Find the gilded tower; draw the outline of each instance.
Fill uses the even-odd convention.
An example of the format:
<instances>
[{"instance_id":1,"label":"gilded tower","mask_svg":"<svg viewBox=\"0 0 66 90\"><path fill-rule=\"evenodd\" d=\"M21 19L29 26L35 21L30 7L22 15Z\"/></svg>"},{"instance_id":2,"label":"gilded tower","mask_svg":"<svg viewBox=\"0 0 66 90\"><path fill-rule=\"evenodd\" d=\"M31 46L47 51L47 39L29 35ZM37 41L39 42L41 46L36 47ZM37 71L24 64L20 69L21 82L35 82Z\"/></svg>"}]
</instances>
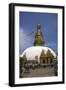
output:
<instances>
[{"instance_id":1,"label":"gilded tower","mask_svg":"<svg viewBox=\"0 0 66 90\"><path fill-rule=\"evenodd\" d=\"M39 24L37 24L37 29L35 35L35 36L34 46L43 46L44 42L43 40L43 36L41 30L41 25Z\"/></svg>"}]
</instances>

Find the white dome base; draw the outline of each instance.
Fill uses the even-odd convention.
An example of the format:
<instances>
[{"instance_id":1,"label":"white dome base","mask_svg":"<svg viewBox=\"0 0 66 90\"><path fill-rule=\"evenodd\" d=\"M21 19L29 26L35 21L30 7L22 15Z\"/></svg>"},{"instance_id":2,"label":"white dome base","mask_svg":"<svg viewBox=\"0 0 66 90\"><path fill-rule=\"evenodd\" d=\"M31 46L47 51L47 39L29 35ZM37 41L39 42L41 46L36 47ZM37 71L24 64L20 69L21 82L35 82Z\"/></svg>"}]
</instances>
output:
<instances>
[{"instance_id":1,"label":"white dome base","mask_svg":"<svg viewBox=\"0 0 66 90\"><path fill-rule=\"evenodd\" d=\"M50 48L42 46L33 46L28 48L19 56L22 57L23 57L24 54L26 54L27 60L36 60L35 57L38 56L38 61L39 59L42 51L43 49L45 53L45 55L48 50L52 53L55 58L56 58L56 53Z\"/></svg>"}]
</instances>

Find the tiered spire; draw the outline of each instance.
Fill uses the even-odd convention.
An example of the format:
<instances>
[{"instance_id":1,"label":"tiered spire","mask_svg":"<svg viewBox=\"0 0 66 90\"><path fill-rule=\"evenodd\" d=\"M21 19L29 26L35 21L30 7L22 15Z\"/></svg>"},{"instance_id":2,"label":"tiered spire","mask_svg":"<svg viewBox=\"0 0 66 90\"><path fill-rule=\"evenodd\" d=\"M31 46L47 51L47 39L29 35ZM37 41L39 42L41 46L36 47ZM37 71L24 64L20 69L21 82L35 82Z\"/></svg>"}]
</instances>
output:
<instances>
[{"instance_id":1,"label":"tiered spire","mask_svg":"<svg viewBox=\"0 0 66 90\"><path fill-rule=\"evenodd\" d=\"M34 46L43 46L44 42L43 40L43 36L41 30L41 25L39 23L37 26L36 34L35 32L35 37Z\"/></svg>"}]
</instances>

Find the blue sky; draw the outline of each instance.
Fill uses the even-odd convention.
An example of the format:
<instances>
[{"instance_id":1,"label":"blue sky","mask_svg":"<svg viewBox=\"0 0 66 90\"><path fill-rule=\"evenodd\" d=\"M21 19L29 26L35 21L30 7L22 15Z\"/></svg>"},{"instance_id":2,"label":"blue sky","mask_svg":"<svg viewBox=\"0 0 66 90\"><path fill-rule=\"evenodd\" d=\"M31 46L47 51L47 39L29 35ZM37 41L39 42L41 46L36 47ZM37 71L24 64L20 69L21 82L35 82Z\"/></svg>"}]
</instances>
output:
<instances>
[{"instance_id":1,"label":"blue sky","mask_svg":"<svg viewBox=\"0 0 66 90\"><path fill-rule=\"evenodd\" d=\"M58 17L56 13L42 13L28 12L20 12L19 15L19 52L20 54L27 48L31 46L33 46L34 40L34 35L36 31L36 27L38 23L41 24L41 30L44 36L45 45L43 46L47 46L51 48L56 52L57 52L57 45L58 47L57 42L57 35L58 29L57 24L58 20L57 22L58 18Z\"/></svg>"}]
</instances>

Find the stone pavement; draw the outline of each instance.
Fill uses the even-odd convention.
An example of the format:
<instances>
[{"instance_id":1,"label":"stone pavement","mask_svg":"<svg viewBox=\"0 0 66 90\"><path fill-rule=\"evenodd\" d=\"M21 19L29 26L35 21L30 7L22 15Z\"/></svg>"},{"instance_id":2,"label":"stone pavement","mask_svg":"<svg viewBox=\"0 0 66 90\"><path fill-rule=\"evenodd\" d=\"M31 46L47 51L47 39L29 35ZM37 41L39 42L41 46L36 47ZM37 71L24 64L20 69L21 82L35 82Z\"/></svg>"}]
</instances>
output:
<instances>
[{"instance_id":1,"label":"stone pavement","mask_svg":"<svg viewBox=\"0 0 66 90\"><path fill-rule=\"evenodd\" d=\"M22 77L24 78L31 77L42 77L55 76L54 69L54 67L42 67L33 69L24 70L26 71L22 73Z\"/></svg>"}]
</instances>

